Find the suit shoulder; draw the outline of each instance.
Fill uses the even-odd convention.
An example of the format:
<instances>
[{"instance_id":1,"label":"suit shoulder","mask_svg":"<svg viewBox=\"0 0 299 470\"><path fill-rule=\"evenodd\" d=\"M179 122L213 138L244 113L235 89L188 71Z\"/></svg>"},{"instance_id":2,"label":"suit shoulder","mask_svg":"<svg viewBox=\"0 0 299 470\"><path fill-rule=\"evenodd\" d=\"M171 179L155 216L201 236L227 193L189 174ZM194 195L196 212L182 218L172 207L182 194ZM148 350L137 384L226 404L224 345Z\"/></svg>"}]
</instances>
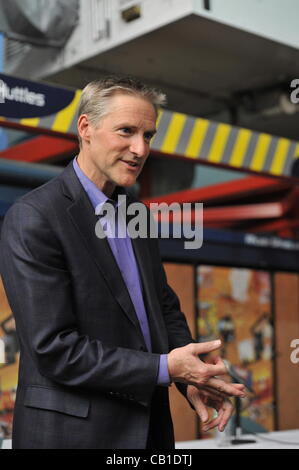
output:
<instances>
[{"instance_id":1,"label":"suit shoulder","mask_svg":"<svg viewBox=\"0 0 299 470\"><path fill-rule=\"evenodd\" d=\"M34 189L25 194L16 200L13 204L8 211L11 211L17 205L24 205L30 206L34 208L38 211L44 212L47 208L47 211L57 198L61 199L60 182L59 175L49 181Z\"/></svg>"}]
</instances>

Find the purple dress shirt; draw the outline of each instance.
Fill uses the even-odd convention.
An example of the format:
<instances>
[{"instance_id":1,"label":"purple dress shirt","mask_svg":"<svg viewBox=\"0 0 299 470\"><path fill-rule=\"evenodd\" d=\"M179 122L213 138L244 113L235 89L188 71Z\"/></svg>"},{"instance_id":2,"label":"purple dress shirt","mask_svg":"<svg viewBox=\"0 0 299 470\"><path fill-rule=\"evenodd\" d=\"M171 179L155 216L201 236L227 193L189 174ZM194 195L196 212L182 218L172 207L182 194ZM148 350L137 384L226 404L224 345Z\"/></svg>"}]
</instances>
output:
<instances>
[{"instance_id":1,"label":"purple dress shirt","mask_svg":"<svg viewBox=\"0 0 299 470\"><path fill-rule=\"evenodd\" d=\"M108 239L109 244L118 265L134 306L140 325L148 351L151 352L152 348L148 320L143 299L140 278L138 269L130 237L127 235L123 238L109 237L109 227L103 226ZM73 161L73 166L78 178L87 194L95 210L97 209L97 214L100 206L105 204L109 199L83 172L80 168L75 157ZM170 386L170 379L168 370L167 355L164 354L160 356L159 371L157 385ZM105 218L105 223L109 225L109 219Z\"/></svg>"}]
</instances>

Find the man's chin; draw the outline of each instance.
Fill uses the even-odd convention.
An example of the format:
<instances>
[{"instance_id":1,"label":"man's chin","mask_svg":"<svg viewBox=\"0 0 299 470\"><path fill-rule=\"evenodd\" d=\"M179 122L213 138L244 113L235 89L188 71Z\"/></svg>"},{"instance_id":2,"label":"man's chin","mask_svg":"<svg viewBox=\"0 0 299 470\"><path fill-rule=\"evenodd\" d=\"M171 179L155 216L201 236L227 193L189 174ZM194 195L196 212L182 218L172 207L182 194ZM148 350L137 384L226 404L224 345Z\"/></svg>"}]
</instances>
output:
<instances>
[{"instance_id":1,"label":"man's chin","mask_svg":"<svg viewBox=\"0 0 299 470\"><path fill-rule=\"evenodd\" d=\"M136 179L138 178L127 178L125 179L120 179L117 185L120 186L128 188L132 187L136 183Z\"/></svg>"}]
</instances>

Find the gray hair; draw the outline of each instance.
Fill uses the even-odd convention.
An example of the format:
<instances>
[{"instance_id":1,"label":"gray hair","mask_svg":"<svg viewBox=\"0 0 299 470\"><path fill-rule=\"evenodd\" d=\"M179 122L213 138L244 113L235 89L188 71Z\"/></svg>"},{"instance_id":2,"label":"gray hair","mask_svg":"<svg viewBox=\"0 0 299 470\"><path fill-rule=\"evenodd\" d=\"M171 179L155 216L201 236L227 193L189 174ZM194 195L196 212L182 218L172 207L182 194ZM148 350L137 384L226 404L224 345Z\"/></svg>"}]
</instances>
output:
<instances>
[{"instance_id":1,"label":"gray hair","mask_svg":"<svg viewBox=\"0 0 299 470\"><path fill-rule=\"evenodd\" d=\"M108 104L111 97L118 93L126 94L143 98L149 101L157 112L159 107L166 104L166 95L157 89L146 85L137 79L130 77L120 77L114 76L90 82L83 90L80 101L78 111L78 117L84 114L88 115L91 124L96 127L99 123L100 119L104 117L108 112ZM81 139L78 135L80 147L81 145Z\"/></svg>"}]
</instances>

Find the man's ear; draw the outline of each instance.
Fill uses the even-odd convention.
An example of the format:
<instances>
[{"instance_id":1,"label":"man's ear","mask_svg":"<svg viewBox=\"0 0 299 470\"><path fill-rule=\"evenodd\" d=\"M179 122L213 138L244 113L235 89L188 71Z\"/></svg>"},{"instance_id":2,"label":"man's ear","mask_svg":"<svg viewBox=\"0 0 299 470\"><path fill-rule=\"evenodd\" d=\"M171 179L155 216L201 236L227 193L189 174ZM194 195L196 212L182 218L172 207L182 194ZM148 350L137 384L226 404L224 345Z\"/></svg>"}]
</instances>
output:
<instances>
[{"instance_id":1,"label":"man's ear","mask_svg":"<svg viewBox=\"0 0 299 470\"><path fill-rule=\"evenodd\" d=\"M81 140L86 142L89 143L90 139L90 125L88 117L86 114L83 114L79 116L77 124L78 131L79 135L81 138Z\"/></svg>"}]
</instances>

